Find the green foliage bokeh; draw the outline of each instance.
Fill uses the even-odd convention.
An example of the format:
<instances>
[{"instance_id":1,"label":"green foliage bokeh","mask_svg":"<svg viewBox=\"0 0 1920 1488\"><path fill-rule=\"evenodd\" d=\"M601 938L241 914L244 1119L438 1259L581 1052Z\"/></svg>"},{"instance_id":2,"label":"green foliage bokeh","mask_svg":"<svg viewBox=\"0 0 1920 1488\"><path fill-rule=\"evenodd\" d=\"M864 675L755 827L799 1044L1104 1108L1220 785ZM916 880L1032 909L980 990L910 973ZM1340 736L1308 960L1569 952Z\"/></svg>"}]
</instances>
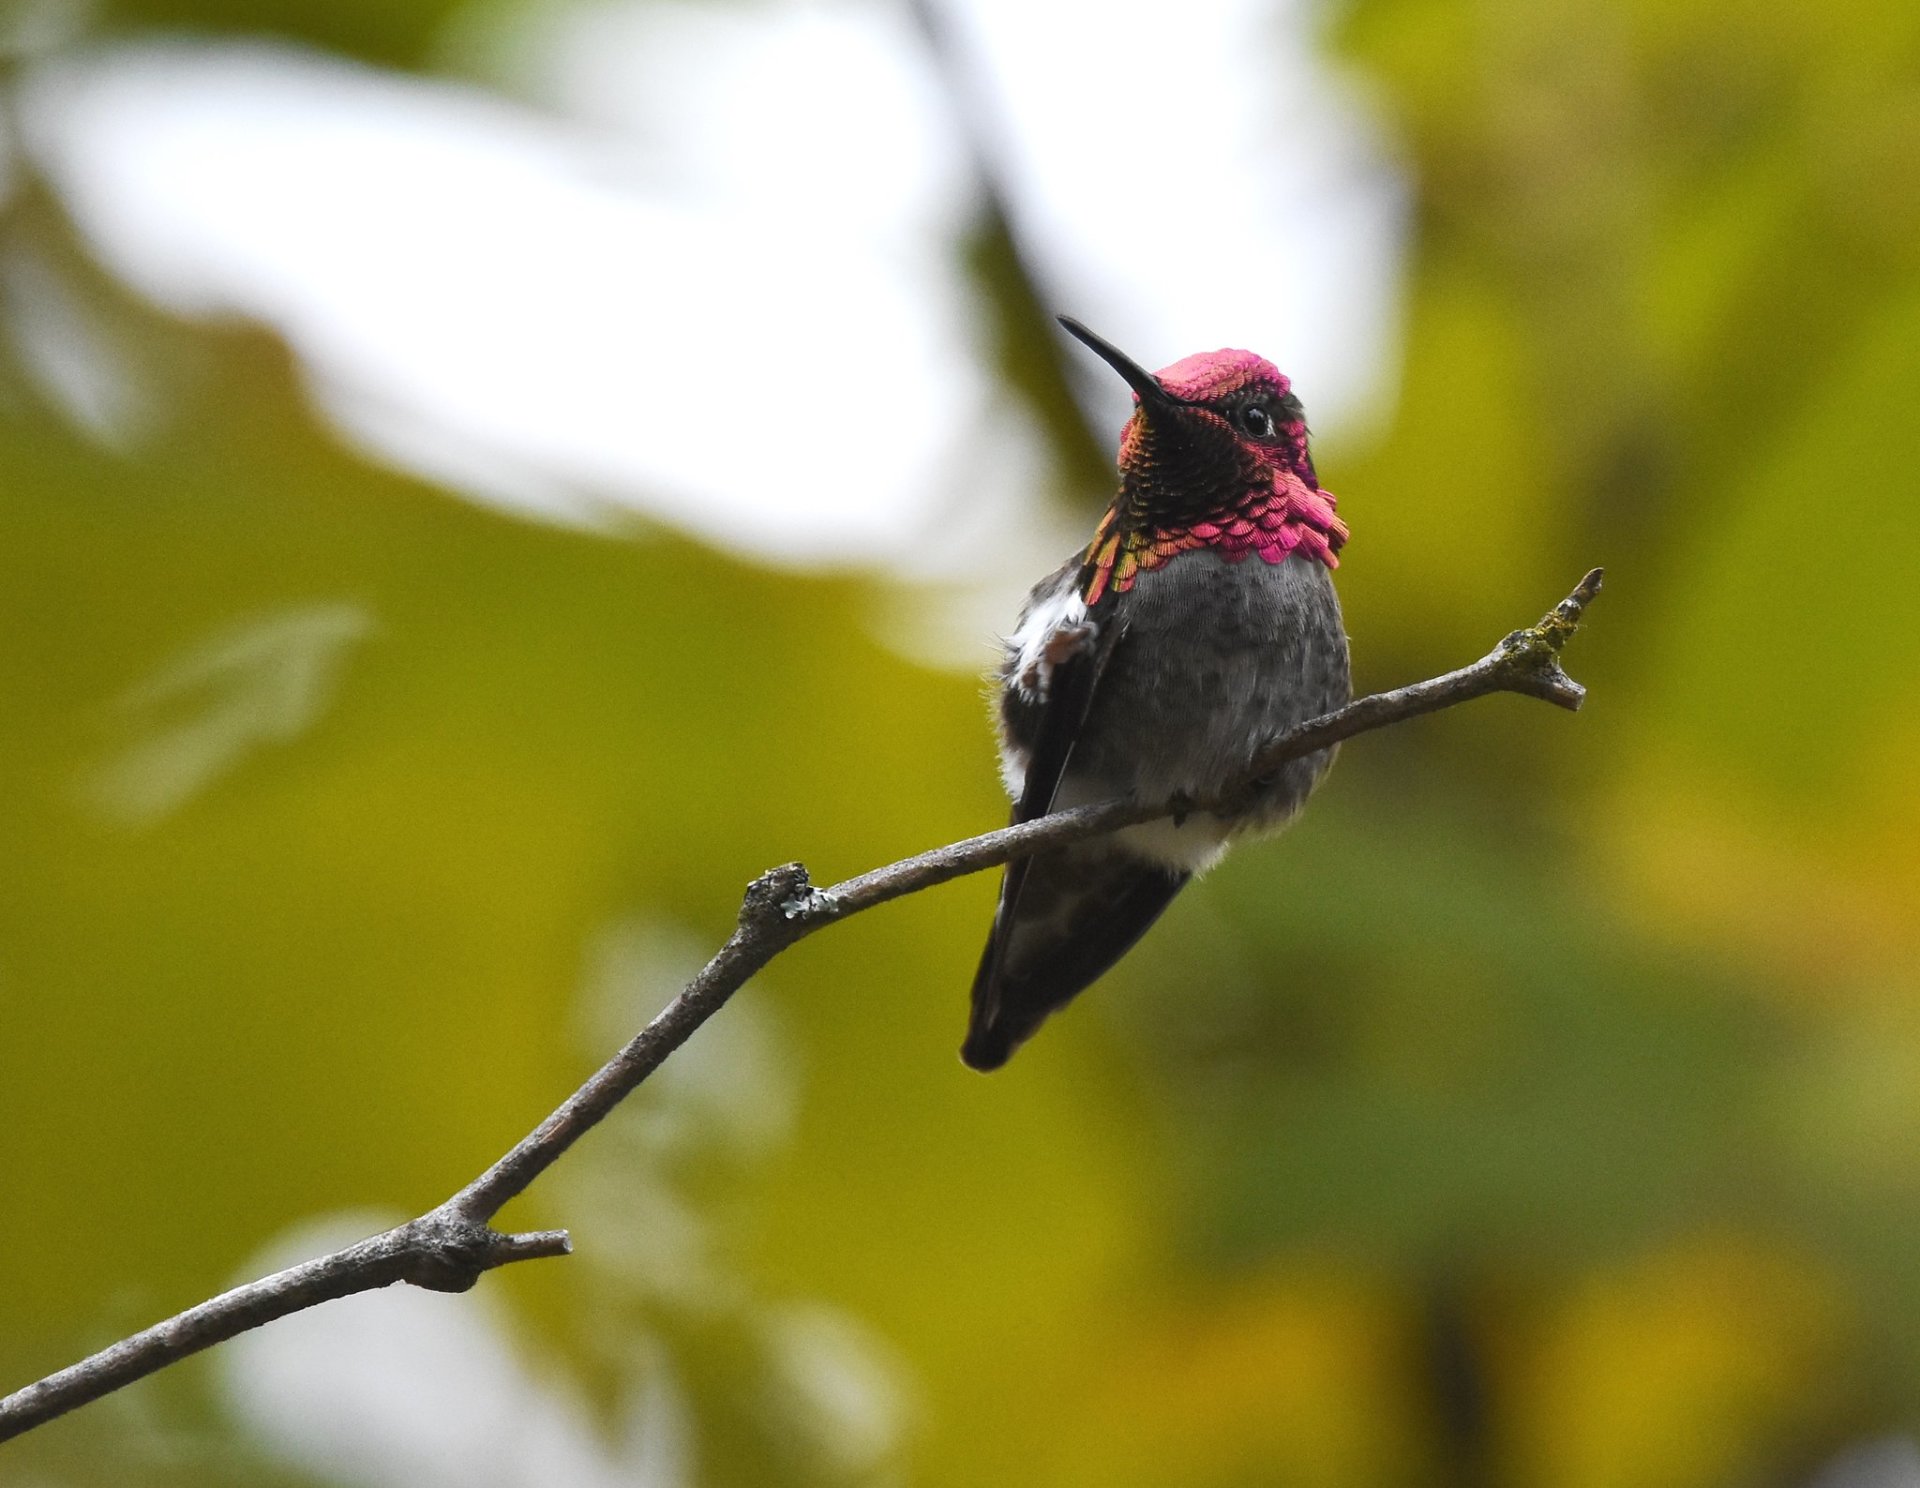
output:
<instances>
[{"instance_id":1,"label":"green foliage bokeh","mask_svg":"<svg viewBox=\"0 0 1920 1488\"><path fill-rule=\"evenodd\" d=\"M660 1339L691 1399L702 1481L978 1484L1789 1483L1859 1436L1920 1428L1920 1019L1917 1015L1920 482L1920 10L1874 0L1834 8L1361 0L1335 15L1325 45L1371 86L1408 154L1416 201L1398 408L1377 442L1317 453L1358 534L1339 575L1362 684L1382 686L1468 660L1604 561L1609 589L1569 662L1593 696L1579 720L1504 698L1354 743L1301 826L1207 879L1109 982L992 1081L963 1072L952 1054L993 885L973 879L868 915L786 956L749 993L798 1089L791 1128L752 1157L693 1160L686 1175L739 1306L637 1284L595 1253L649 1245L644 1204L617 1241L579 1208L624 1181L613 1160L520 1200L518 1221L573 1226L581 1257L489 1278L529 1356L605 1406L636 1369L608 1335ZM658 531L584 535L517 522L371 465L323 428L286 350L262 331L169 320L106 276L46 188L27 182L0 211L0 249L47 261L176 386L169 420L131 454L89 441L0 355L0 1165L6 1176L0 1381L11 1386L218 1289L272 1237L318 1213L431 1205L537 1120L594 1060L578 1007L610 933L663 934L694 958L724 937L745 879L796 855L826 880L982 829L1003 813L975 679L914 666L875 639L883 607L913 601L879 578L767 572ZM915 1399L897 1462L822 1466L754 1402L756 1316L803 1298L840 1308L894 1350ZM205 1360L30 1438L5 1465L64 1484L289 1480L224 1412ZM453 7L126 1L95 12L93 27L279 34L398 68L432 61ZM262 702L216 774L140 793L236 686L217 655L269 621L314 652L303 692ZM994 223L954 253L995 317L1005 367L1081 470L1028 286Z\"/></svg>"}]
</instances>

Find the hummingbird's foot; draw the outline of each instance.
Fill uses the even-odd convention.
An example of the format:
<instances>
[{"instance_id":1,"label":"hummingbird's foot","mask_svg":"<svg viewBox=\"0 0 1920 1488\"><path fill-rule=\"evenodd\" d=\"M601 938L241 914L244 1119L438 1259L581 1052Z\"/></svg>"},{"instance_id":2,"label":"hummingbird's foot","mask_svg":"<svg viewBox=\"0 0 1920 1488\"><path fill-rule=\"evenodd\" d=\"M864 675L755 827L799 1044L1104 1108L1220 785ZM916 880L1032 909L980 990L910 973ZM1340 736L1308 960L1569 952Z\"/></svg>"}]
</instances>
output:
<instances>
[{"instance_id":1,"label":"hummingbird's foot","mask_svg":"<svg viewBox=\"0 0 1920 1488\"><path fill-rule=\"evenodd\" d=\"M1176 829L1182 826L1195 809L1196 804L1191 796L1185 792L1177 792L1169 798L1172 823Z\"/></svg>"},{"instance_id":2,"label":"hummingbird's foot","mask_svg":"<svg viewBox=\"0 0 1920 1488\"><path fill-rule=\"evenodd\" d=\"M1084 619L1069 623L1064 623L1049 631L1024 660L1015 680L1022 695L1031 702L1040 703L1048 699L1055 670L1090 651L1098 637L1099 627L1095 621Z\"/></svg>"}]
</instances>

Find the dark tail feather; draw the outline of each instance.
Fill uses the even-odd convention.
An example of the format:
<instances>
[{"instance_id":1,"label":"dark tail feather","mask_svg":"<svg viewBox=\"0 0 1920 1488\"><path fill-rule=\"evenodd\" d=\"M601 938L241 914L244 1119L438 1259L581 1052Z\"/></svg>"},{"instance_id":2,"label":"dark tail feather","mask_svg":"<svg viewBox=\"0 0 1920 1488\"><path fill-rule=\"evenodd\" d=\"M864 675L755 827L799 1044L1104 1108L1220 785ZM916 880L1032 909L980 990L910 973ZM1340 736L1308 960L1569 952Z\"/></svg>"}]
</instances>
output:
<instances>
[{"instance_id":1,"label":"dark tail feather","mask_svg":"<svg viewBox=\"0 0 1920 1488\"><path fill-rule=\"evenodd\" d=\"M1037 855L1025 875L1009 875L973 987L971 1023L960 1055L968 1066L983 1072L1001 1067L1046 1018L1111 968L1151 926L1192 875L1106 852L1068 851Z\"/></svg>"}]
</instances>

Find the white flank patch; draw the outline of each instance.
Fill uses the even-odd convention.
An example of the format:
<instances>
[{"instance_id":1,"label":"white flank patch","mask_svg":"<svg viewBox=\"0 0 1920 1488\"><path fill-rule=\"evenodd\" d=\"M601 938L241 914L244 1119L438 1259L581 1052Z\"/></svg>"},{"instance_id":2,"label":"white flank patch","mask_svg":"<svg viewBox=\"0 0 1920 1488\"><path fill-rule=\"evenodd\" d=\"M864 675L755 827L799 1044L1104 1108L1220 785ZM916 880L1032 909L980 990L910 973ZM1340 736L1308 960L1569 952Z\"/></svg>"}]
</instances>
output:
<instances>
[{"instance_id":1,"label":"white flank patch","mask_svg":"<svg viewBox=\"0 0 1920 1488\"><path fill-rule=\"evenodd\" d=\"M1017 656L1015 679L1024 694L1037 701L1046 695L1054 662L1049 653L1063 631L1068 631L1087 623L1087 608L1070 575L1055 593L1035 603L1023 618L1010 643Z\"/></svg>"}]
</instances>

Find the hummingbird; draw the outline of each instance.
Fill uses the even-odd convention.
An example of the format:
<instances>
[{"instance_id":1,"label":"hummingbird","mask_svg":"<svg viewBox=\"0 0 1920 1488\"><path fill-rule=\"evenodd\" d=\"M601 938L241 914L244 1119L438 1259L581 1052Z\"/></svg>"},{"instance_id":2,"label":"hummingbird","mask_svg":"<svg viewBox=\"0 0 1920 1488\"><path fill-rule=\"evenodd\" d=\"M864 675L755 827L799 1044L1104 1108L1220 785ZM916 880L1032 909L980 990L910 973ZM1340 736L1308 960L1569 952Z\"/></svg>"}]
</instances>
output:
<instances>
[{"instance_id":1,"label":"hummingbird","mask_svg":"<svg viewBox=\"0 0 1920 1488\"><path fill-rule=\"evenodd\" d=\"M1230 814L1196 807L1243 780L1264 745L1289 727L1350 700L1349 647L1331 575L1349 532L1315 474L1302 405L1278 367L1247 350L1195 353L1153 375L1072 317L1059 322L1132 387L1136 407L1119 440L1117 493L1086 547L1032 588L993 677L1001 764L1015 823L1114 797L1175 805L1172 816L1008 863L974 984L963 1061L980 1072L1000 1068L1043 1021L1111 968L1141 937L1192 877L1217 863L1232 839L1274 832L1290 822L1331 766L1334 748L1284 763L1259 781Z\"/></svg>"}]
</instances>

